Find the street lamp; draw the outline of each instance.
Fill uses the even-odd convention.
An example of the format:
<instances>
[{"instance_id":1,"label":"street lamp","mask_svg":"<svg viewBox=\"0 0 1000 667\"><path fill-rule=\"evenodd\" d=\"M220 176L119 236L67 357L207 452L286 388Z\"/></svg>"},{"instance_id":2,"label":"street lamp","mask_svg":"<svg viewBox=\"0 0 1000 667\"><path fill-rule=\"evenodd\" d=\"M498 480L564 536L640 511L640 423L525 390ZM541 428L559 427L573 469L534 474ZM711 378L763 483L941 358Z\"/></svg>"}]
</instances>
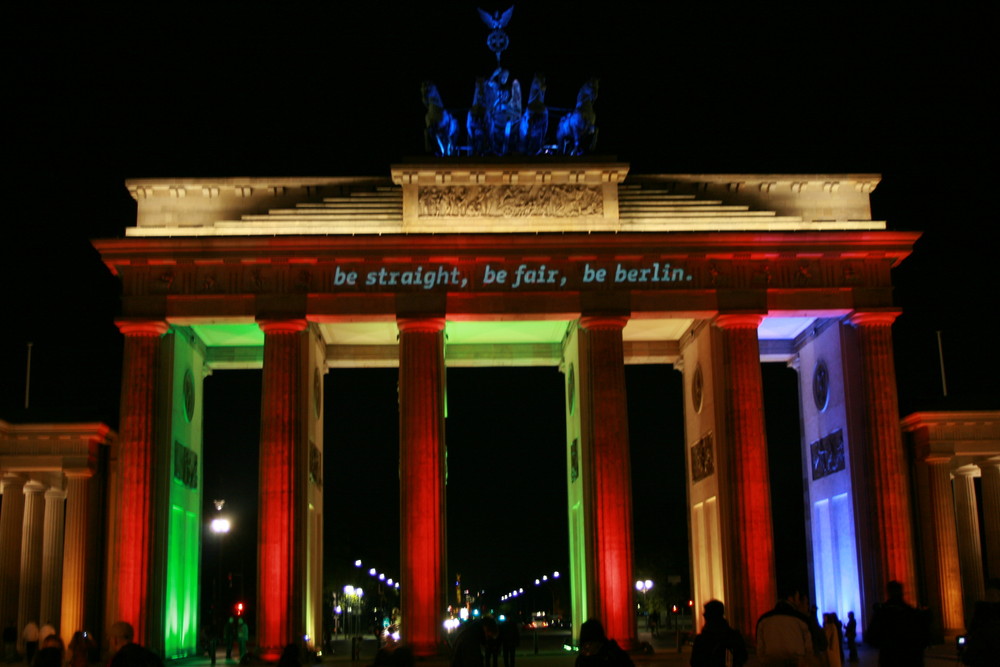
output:
<instances>
[{"instance_id":1,"label":"street lamp","mask_svg":"<svg viewBox=\"0 0 1000 667\"><path fill-rule=\"evenodd\" d=\"M635 589L643 594L643 605L646 609L645 610L647 621L647 629L649 629L649 615L647 593L653 586L653 581L646 579L648 580L637 580L635 583Z\"/></svg>"}]
</instances>

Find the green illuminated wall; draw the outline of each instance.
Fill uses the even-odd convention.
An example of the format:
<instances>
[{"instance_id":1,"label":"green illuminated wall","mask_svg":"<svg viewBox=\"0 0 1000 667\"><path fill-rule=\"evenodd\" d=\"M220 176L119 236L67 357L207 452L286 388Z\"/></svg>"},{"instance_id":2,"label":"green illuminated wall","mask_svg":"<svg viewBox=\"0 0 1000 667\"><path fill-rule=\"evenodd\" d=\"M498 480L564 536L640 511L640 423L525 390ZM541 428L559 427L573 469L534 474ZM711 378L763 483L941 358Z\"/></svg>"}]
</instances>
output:
<instances>
[{"instance_id":1,"label":"green illuminated wall","mask_svg":"<svg viewBox=\"0 0 1000 667\"><path fill-rule=\"evenodd\" d=\"M566 386L566 462L569 539L570 591L571 595L572 635L575 640L579 635L580 625L588 618L587 577L587 527L583 469L584 464L581 413L579 408L580 392L580 376L578 346L578 329L574 326L564 345L563 352L562 369Z\"/></svg>"},{"instance_id":2,"label":"green illuminated wall","mask_svg":"<svg viewBox=\"0 0 1000 667\"><path fill-rule=\"evenodd\" d=\"M203 474L202 410L204 365L204 351L198 339L186 328L175 328L167 337L169 372L171 376L169 408L170 412L169 457L170 473L169 478L166 559L164 575L163 620L164 656L169 659L196 655L199 620L199 572L202 525L201 517Z\"/></svg>"}]
</instances>

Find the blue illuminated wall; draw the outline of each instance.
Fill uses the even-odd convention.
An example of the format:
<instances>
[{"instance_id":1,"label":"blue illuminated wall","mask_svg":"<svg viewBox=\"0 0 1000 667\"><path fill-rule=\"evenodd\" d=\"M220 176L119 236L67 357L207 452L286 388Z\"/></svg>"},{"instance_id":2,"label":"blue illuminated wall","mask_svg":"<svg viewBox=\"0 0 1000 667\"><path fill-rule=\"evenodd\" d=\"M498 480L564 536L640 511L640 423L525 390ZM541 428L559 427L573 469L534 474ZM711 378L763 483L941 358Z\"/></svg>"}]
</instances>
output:
<instances>
[{"instance_id":1,"label":"blue illuminated wall","mask_svg":"<svg viewBox=\"0 0 1000 667\"><path fill-rule=\"evenodd\" d=\"M819 320L801 343L798 360L799 390L802 420L802 450L806 497L807 539L809 545L812 598L820 614L834 612L846 624L847 612L853 611L857 620L859 637L866 620L862 602L858 532L853 483L851 475L852 433L845 382L845 360L850 356L839 321Z\"/></svg>"}]
</instances>

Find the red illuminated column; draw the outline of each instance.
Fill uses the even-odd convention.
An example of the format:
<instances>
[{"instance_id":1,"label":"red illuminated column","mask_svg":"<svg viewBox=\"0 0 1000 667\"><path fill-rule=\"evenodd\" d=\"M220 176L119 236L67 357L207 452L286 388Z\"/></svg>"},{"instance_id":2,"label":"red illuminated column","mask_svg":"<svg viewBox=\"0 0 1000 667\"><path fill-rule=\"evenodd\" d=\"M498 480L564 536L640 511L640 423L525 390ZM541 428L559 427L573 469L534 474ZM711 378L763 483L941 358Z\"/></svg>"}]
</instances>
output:
<instances>
[{"instance_id":1,"label":"red illuminated column","mask_svg":"<svg viewBox=\"0 0 1000 667\"><path fill-rule=\"evenodd\" d=\"M0 620L4 624L17 620L20 578L22 531L24 512L24 489L25 479L15 474L6 474L0 481L2 488L2 502L0 502Z\"/></svg>"},{"instance_id":2,"label":"red illuminated column","mask_svg":"<svg viewBox=\"0 0 1000 667\"><path fill-rule=\"evenodd\" d=\"M118 510L117 543L110 547L115 551L117 595L117 619L131 623L135 631L135 640L142 645L148 642L146 603L151 603L149 585L152 555L153 489L152 471L157 430L156 410L158 355L161 338L168 328L165 322L149 321L145 322L121 322L117 324L124 336L118 468L120 479L120 504Z\"/></svg>"},{"instance_id":3,"label":"red illuminated column","mask_svg":"<svg viewBox=\"0 0 1000 667\"><path fill-rule=\"evenodd\" d=\"M888 581L900 581L904 586L904 595L915 600L916 588L908 476L902 443L892 345L891 326L898 313L890 312L854 313L850 321L857 331L862 370L861 379L865 416L870 496L873 500L874 544L877 553L873 554L879 588L874 597L883 596Z\"/></svg>"},{"instance_id":4,"label":"red illuminated column","mask_svg":"<svg viewBox=\"0 0 1000 667\"><path fill-rule=\"evenodd\" d=\"M994 460L980 462L983 502L984 531L986 544L987 564L987 570L989 579L1000 578L1000 462Z\"/></svg>"},{"instance_id":5,"label":"red illuminated column","mask_svg":"<svg viewBox=\"0 0 1000 667\"><path fill-rule=\"evenodd\" d=\"M966 610L966 618L971 622L975 602L984 598L985 590L984 584L982 555L976 497L973 479L974 468L970 466L958 469L954 473L954 491L959 557L962 576L962 585Z\"/></svg>"},{"instance_id":6,"label":"red illuminated column","mask_svg":"<svg viewBox=\"0 0 1000 667\"><path fill-rule=\"evenodd\" d=\"M926 464L928 472L929 492L928 504L931 510L931 528L934 539L934 551L937 561L937 584L940 594L941 616L942 626L946 634L960 634L964 629L962 585L959 563L958 547L955 518L955 505L952 492L951 471L951 458L943 460L928 460Z\"/></svg>"},{"instance_id":7,"label":"red illuminated column","mask_svg":"<svg viewBox=\"0 0 1000 667\"><path fill-rule=\"evenodd\" d=\"M580 405L586 405L589 418L585 427L589 438L592 485L593 532L591 561L594 567L596 614L603 624L607 634L627 650L638 645L634 607L632 508L628 422L622 332L628 318L617 316L585 316L580 319L580 340L581 370L581 386L586 388Z\"/></svg>"},{"instance_id":8,"label":"red illuminated column","mask_svg":"<svg viewBox=\"0 0 1000 667\"><path fill-rule=\"evenodd\" d=\"M42 623L56 619L39 619L41 592L41 571L44 530L44 494L46 486L34 480L24 486L25 501L22 534L18 615L18 627L22 628L30 621Z\"/></svg>"},{"instance_id":9,"label":"red illuminated column","mask_svg":"<svg viewBox=\"0 0 1000 667\"><path fill-rule=\"evenodd\" d=\"M64 546L64 514L66 490L51 488L45 492L43 552L42 556L40 618L41 622L50 621L57 628L64 628L60 622L61 607L63 544ZM68 644L69 637L63 636L64 642Z\"/></svg>"},{"instance_id":10,"label":"red illuminated column","mask_svg":"<svg viewBox=\"0 0 1000 667\"><path fill-rule=\"evenodd\" d=\"M756 620L773 606L777 594L773 550L773 536L762 382L757 328L762 320L761 315L719 315L714 323L721 333L723 357L721 377L724 389L721 411L724 415L726 448L730 459L727 465L730 477L732 566L728 577L727 588L735 599L726 601L727 610L735 626L748 638L754 638Z\"/></svg>"},{"instance_id":11,"label":"red illuminated column","mask_svg":"<svg viewBox=\"0 0 1000 667\"><path fill-rule=\"evenodd\" d=\"M444 318L399 319L400 498L402 627L405 641L419 657L438 652L441 621L443 617L446 540L445 519L444 325Z\"/></svg>"},{"instance_id":12,"label":"red illuminated column","mask_svg":"<svg viewBox=\"0 0 1000 667\"><path fill-rule=\"evenodd\" d=\"M304 344L305 320L261 321L265 339L262 390L259 472L258 609L258 643L262 657L277 660L283 647L299 635L304 627L301 599L305 574L303 561L304 535L297 494L303 492L301 474L301 440L305 437L306 417L299 412L304 403L305 379L301 377L306 349Z\"/></svg>"}]
</instances>

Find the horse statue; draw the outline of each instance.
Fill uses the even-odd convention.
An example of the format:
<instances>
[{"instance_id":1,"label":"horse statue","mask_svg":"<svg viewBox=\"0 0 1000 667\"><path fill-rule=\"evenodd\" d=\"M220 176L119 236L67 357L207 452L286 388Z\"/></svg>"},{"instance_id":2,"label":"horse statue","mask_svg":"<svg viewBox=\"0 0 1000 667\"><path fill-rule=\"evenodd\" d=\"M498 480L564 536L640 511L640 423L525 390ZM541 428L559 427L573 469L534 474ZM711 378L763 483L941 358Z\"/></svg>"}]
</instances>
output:
<instances>
[{"instance_id":1,"label":"horse statue","mask_svg":"<svg viewBox=\"0 0 1000 667\"><path fill-rule=\"evenodd\" d=\"M424 81L421 86L423 102L427 110L425 117L425 150L439 157L456 155L459 130L459 121L445 109L440 95L435 85L429 81Z\"/></svg>"},{"instance_id":2,"label":"horse statue","mask_svg":"<svg viewBox=\"0 0 1000 667\"><path fill-rule=\"evenodd\" d=\"M594 103L597 97L598 87L598 81L595 77L583 84L578 94L575 108L560 119L557 134L557 142L562 153L575 156L594 149L596 145L597 138L596 115L594 109Z\"/></svg>"},{"instance_id":3,"label":"horse statue","mask_svg":"<svg viewBox=\"0 0 1000 667\"><path fill-rule=\"evenodd\" d=\"M466 128L469 145L469 151L471 155L480 156L486 155L490 151L489 122L485 83L484 78L480 77L476 80L472 104L467 115Z\"/></svg>"},{"instance_id":4,"label":"horse statue","mask_svg":"<svg viewBox=\"0 0 1000 667\"><path fill-rule=\"evenodd\" d=\"M527 104L521 118L520 131L520 151L527 155L536 155L542 153L545 149L545 140L548 129L548 118L549 112L544 100L546 89L545 75L536 74L533 79L530 90Z\"/></svg>"}]
</instances>

